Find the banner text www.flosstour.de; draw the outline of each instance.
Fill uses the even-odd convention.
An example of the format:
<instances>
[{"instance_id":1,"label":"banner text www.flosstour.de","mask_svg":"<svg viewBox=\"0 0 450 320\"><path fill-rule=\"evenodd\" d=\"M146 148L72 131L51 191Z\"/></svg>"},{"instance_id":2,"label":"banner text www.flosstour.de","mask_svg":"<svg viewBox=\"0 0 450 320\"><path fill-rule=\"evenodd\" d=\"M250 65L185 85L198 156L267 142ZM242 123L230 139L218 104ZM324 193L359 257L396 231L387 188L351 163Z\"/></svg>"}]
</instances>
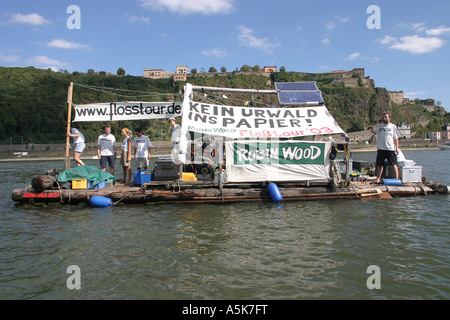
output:
<instances>
[{"instance_id":1,"label":"banner text www.flosstour.de","mask_svg":"<svg viewBox=\"0 0 450 320\"><path fill-rule=\"evenodd\" d=\"M181 116L182 109L181 102L166 102L115 102L113 103L104 103L80 105L74 105L75 113L75 117L74 122L80 122L85 121L89 122L98 121L109 121L132 120L162 119L167 118Z\"/></svg>"}]
</instances>

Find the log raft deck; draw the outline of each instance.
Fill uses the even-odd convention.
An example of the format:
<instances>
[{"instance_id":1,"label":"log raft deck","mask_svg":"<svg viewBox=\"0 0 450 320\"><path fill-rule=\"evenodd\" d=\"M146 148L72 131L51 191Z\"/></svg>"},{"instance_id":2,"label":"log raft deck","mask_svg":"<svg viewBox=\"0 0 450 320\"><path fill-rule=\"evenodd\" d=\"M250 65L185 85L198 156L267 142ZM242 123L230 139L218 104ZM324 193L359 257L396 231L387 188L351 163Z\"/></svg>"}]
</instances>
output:
<instances>
[{"instance_id":1,"label":"log raft deck","mask_svg":"<svg viewBox=\"0 0 450 320\"><path fill-rule=\"evenodd\" d=\"M151 204L174 203L223 203L257 201L271 202L272 200L266 184L256 183L227 183L220 185L213 181L152 181L140 186L129 186L117 183L113 187L93 190L79 190L65 189L55 186L49 189L36 191L31 185L24 189L13 189L11 198L18 203L71 204L88 203L92 196L102 196L112 199L115 205L122 204ZM421 184L415 184L398 186L378 185L367 183L356 183L343 188L331 188L330 186L310 183L307 186L305 182L293 183L279 182L278 186L284 201L343 199L370 199L425 195L440 193L448 193L448 187L431 183L427 185Z\"/></svg>"}]
</instances>

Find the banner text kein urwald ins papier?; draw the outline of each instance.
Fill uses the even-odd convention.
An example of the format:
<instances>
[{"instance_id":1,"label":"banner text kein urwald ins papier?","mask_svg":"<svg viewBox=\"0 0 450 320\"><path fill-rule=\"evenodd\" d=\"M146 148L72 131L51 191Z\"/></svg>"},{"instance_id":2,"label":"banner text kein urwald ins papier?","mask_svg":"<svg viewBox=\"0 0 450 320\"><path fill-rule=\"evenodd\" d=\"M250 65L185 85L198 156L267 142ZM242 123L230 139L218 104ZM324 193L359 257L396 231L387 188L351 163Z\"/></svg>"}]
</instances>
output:
<instances>
[{"instance_id":1,"label":"banner text kein urwald ins papier?","mask_svg":"<svg viewBox=\"0 0 450 320\"><path fill-rule=\"evenodd\" d=\"M342 129L338 126L328 111L324 106L315 107L287 108L255 108L215 105L192 102L192 100L183 112L183 125L190 131L213 135L217 135L231 138L254 137L284 137L305 136L321 134L330 134L343 133Z\"/></svg>"}]
</instances>

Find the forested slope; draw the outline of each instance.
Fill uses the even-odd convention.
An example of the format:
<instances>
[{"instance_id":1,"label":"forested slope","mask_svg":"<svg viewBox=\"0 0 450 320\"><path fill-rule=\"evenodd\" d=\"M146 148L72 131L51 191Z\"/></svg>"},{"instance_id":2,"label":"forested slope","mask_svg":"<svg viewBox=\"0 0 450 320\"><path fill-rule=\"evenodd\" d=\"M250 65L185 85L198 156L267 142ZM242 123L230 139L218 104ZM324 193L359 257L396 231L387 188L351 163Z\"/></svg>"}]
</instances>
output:
<instances>
[{"instance_id":1,"label":"forested slope","mask_svg":"<svg viewBox=\"0 0 450 320\"><path fill-rule=\"evenodd\" d=\"M163 101L171 99L181 100L184 82L174 83L172 79L151 79L133 76L120 76L101 74L75 73L70 74L32 68L10 68L0 67L0 143L44 143L65 141L65 124L67 120L67 92L70 82L74 83L73 103L78 104L131 100L146 101ZM188 77L188 82L197 85L238 88L274 89L274 82L297 81L316 81L330 112L343 129L348 132L358 131L374 124L385 109L393 112L395 123L402 122L413 124L428 119L431 125L424 130L436 130L445 120L441 112L429 112L419 105L398 106L390 103L387 88L363 88L347 87L342 84L334 84L332 78L322 78L312 74L277 72L268 77L256 74L231 74L208 77L197 75ZM122 127L136 128L141 126L151 138L169 139L170 128L167 121L158 120L146 121L123 121L111 123L113 132L118 135ZM208 96L208 102L242 105L252 99L255 106L277 105L276 95L268 96L255 95L251 97L240 94L212 95ZM103 130L104 123L78 123L77 127L81 129L89 141L93 141Z\"/></svg>"}]
</instances>

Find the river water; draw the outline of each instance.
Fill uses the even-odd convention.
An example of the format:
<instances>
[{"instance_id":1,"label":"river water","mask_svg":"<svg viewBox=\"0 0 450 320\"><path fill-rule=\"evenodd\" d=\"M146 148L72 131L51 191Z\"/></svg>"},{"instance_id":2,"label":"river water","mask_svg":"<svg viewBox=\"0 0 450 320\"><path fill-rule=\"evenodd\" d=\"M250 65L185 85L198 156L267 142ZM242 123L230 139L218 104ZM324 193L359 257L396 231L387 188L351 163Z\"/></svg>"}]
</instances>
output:
<instances>
[{"instance_id":1,"label":"river water","mask_svg":"<svg viewBox=\"0 0 450 320\"><path fill-rule=\"evenodd\" d=\"M130 205L96 209L84 204L73 206L39 206L17 205L11 199L11 189L29 186L32 178L54 168L63 169L65 161L32 161L28 162L0 162L0 299L144 299L161 300L197 299L254 300L335 299L450 299L450 195L434 195L392 199L309 201L274 203L244 203L217 205ZM437 150L404 151L405 156L423 166L423 174L428 180L450 185L450 152ZM80 289L68 288L68 279L77 273L67 269L76 265ZM375 153L353 153L354 160L374 160ZM98 165L98 161L88 160L88 165ZM369 266L377 266L379 271L368 270ZM379 290L368 284L380 284ZM121 168L115 176L121 178Z\"/></svg>"}]
</instances>

